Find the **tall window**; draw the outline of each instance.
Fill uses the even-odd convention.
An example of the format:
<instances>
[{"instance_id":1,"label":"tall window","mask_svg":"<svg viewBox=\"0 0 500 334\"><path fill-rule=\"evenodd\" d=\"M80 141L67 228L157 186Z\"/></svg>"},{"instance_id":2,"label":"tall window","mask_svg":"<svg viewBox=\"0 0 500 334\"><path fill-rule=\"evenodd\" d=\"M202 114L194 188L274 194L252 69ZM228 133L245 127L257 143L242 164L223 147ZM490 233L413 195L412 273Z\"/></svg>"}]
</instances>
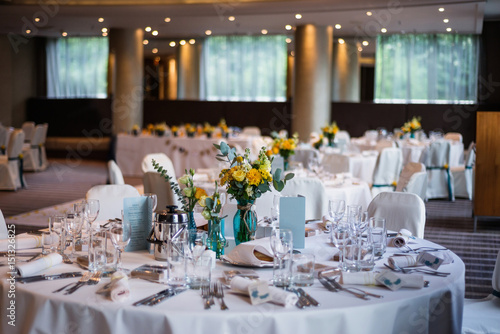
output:
<instances>
[{"instance_id":1,"label":"tall window","mask_svg":"<svg viewBox=\"0 0 500 334\"><path fill-rule=\"evenodd\" d=\"M47 42L47 92L49 98L106 98L107 92L108 39L101 37L76 37L72 38L49 39Z\"/></svg>"},{"instance_id":2,"label":"tall window","mask_svg":"<svg viewBox=\"0 0 500 334\"><path fill-rule=\"evenodd\" d=\"M387 35L379 36L377 41L375 75L375 102L394 103L475 103L477 99L478 55L478 37L474 35L440 34L408 34L406 35Z\"/></svg>"},{"instance_id":3,"label":"tall window","mask_svg":"<svg viewBox=\"0 0 500 334\"><path fill-rule=\"evenodd\" d=\"M247 36L216 36L206 38L203 49L202 78L202 94L208 100L253 101L286 101L287 46L284 36L278 36L261 36L257 37Z\"/></svg>"}]
</instances>

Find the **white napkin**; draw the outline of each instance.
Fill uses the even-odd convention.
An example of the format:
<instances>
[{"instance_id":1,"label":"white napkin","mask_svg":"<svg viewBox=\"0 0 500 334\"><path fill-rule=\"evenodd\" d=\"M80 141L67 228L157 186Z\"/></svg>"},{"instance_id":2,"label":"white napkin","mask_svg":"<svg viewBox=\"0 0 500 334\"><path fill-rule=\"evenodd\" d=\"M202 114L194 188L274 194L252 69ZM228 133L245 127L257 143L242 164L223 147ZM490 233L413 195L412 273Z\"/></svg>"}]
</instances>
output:
<instances>
[{"instance_id":1,"label":"white napkin","mask_svg":"<svg viewBox=\"0 0 500 334\"><path fill-rule=\"evenodd\" d=\"M406 255L398 254L388 258L388 264L393 268L397 268L397 267L401 268L410 267L422 266L422 264L417 261L418 254L408 254ZM435 252L427 252L437 257L443 259L442 264L449 264L453 262L453 258L449 255L448 251L439 251Z\"/></svg>"},{"instance_id":2,"label":"white napkin","mask_svg":"<svg viewBox=\"0 0 500 334\"><path fill-rule=\"evenodd\" d=\"M19 276L31 276L38 272L56 265L62 263L62 256L57 253L52 253L48 255L40 258L31 262L27 262L20 264L16 265L16 270Z\"/></svg>"},{"instance_id":3,"label":"white napkin","mask_svg":"<svg viewBox=\"0 0 500 334\"><path fill-rule=\"evenodd\" d=\"M271 297L271 301L276 304L282 305L286 307L290 307L296 304L298 300L298 296L294 293L286 291L282 289L273 286L269 286L269 290ZM248 286L256 281L250 280L242 277L236 276L231 281L230 286L232 291L239 293L244 294L248 296Z\"/></svg>"},{"instance_id":4,"label":"white napkin","mask_svg":"<svg viewBox=\"0 0 500 334\"><path fill-rule=\"evenodd\" d=\"M259 259L255 256L254 251L257 251L273 259L273 255L270 244L270 238L262 238L239 244L228 254L222 257L229 262L243 265L260 266L268 265L274 263L271 261L264 261Z\"/></svg>"},{"instance_id":5,"label":"white napkin","mask_svg":"<svg viewBox=\"0 0 500 334\"><path fill-rule=\"evenodd\" d=\"M409 240L412 236L412 232L406 229L401 229L398 233L396 237L392 240L393 245L398 248L403 247L407 244Z\"/></svg>"},{"instance_id":6,"label":"white napkin","mask_svg":"<svg viewBox=\"0 0 500 334\"><path fill-rule=\"evenodd\" d=\"M347 272L342 272L341 281L342 284L363 285L382 285L376 281L376 277L377 277L379 273L373 272L357 272L353 273ZM401 287L414 288L423 288L424 284L424 280L423 275L405 275L395 274L404 282Z\"/></svg>"},{"instance_id":7,"label":"white napkin","mask_svg":"<svg viewBox=\"0 0 500 334\"><path fill-rule=\"evenodd\" d=\"M16 236L15 240L15 244L16 250L36 248L41 247L42 244L41 235L32 235L24 234ZM2 239L0 242L0 251L4 252L8 251L9 245L11 245L10 239Z\"/></svg>"},{"instance_id":8,"label":"white napkin","mask_svg":"<svg viewBox=\"0 0 500 334\"><path fill-rule=\"evenodd\" d=\"M116 271L111 277L111 285L109 289L110 293L109 295L111 300L115 302L123 302L127 300L130 296L130 289L127 275L122 271Z\"/></svg>"}]
</instances>

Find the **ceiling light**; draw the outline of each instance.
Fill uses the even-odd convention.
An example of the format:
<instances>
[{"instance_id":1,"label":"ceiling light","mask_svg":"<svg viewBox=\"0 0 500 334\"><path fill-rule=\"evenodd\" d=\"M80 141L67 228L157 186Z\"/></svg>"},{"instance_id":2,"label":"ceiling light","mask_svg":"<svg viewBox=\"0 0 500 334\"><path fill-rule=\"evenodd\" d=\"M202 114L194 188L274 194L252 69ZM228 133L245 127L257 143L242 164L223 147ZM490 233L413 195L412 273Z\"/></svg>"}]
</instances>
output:
<instances>
[{"instance_id":1,"label":"ceiling light","mask_svg":"<svg viewBox=\"0 0 500 334\"><path fill-rule=\"evenodd\" d=\"M163 20L168 23L169 22L171 21L171 18L169 17L167 17Z\"/></svg>"},{"instance_id":2,"label":"ceiling light","mask_svg":"<svg viewBox=\"0 0 500 334\"><path fill-rule=\"evenodd\" d=\"M286 40L285 40L287 44L289 44L293 41L292 40L291 38L286 38Z\"/></svg>"},{"instance_id":3,"label":"ceiling light","mask_svg":"<svg viewBox=\"0 0 500 334\"><path fill-rule=\"evenodd\" d=\"M184 40L182 40L178 43L181 45L185 45L186 43L186 41Z\"/></svg>"},{"instance_id":4,"label":"ceiling light","mask_svg":"<svg viewBox=\"0 0 500 334\"><path fill-rule=\"evenodd\" d=\"M362 44L364 46L368 46L369 44L369 42L367 41L363 41Z\"/></svg>"},{"instance_id":5,"label":"ceiling light","mask_svg":"<svg viewBox=\"0 0 500 334\"><path fill-rule=\"evenodd\" d=\"M195 39L190 39L189 42L189 44L193 45L194 43L195 45Z\"/></svg>"},{"instance_id":6,"label":"ceiling light","mask_svg":"<svg viewBox=\"0 0 500 334\"><path fill-rule=\"evenodd\" d=\"M341 29L341 25L339 24L335 24L335 29Z\"/></svg>"},{"instance_id":7,"label":"ceiling light","mask_svg":"<svg viewBox=\"0 0 500 334\"><path fill-rule=\"evenodd\" d=\"M366 14L367 16L371 16L374 14L370 11L367 11Z\"/></svg>"},{"instance_id":8,"label":"ceiling light","mask_svg":"<svg viewBox=\"0 0 500 334\"><path fill-rule=\"evenodd\" d=\"M206 30L205 33L207 36L211 35L212 33L212 31L210 30Z\"/></svg>"},{"instance_id":9,"label":"ceiling light","mask_svg":"<svg viewBox=\"0 0 500 334\"><path fill-rule=\"evenodd\" d=\"M68 35L67 32L62 32L61 36L62 35L64 37L66 37Z\"/></svg>"},{"instance_id":10,"label":"ceiling light","mask_svg":"<svg viewBox=\"0 0 500 334\"><path fill-rule=\"evenodd\" d=\"M158 32L159 31L156 30L152 31L152 35L155 36L159 35L158 34Z\"/></svg>"},{"instance_id":11,"label":"ceiling light","mask_svg":"<svg viewBox=\"0 0 500 334\"><path fill-rule=\"evenodd\" d=\"M261 33L264 35L268 34L268 30L264 29L263 30L262 28Z\"/></svg>"},{"instance_id":12,"label":"ceiling light","mask_svg":"<svg viewBox=\"0 0 500 334\"><path fill-rule=\"evenodd\" d=\"M296 20L297 19L301 19L302 17L302 15L298 13L298 14L295 15Z\"/></svg>"},{"instance_id":13,"label":"ceiling light","mask_svg":"<svg viewBox=\"0 0 500 334\"><path fill-rule=\"evenodd\" d=\"M291 51L290 54L292 57L296 54L295 53L294 51Z\"/></svg>"},{"instance_id":14,"label":"ceiling light","mask_svg":"<svg viewBox=\"0 0 500 334\"><path fill-rule=\"evenodd\" d=\"M448 32L451 32L453 30L451 29L453 28L450 27L446 28L447 33Z\"/></svg>"},{"instance_id":15,"label":"ceiling light","mask_svg":"<svg viewBox=\"0 0 500 334\"><path fill-rule=\"evenodd\" d=\"M157 48L153 48L152 51L152 53L156 54L157 52L158 54L158 49Z\"/></svg>"},{"instance_id":16,"label":"ceiling light","mask_svg":"<svg viewBox=\"0 0 500 334\"><path fill-rule=\"evenodd\" d=\"M108 31L108 29L104 27L105 28L103 28L100 30L104 33L107 33Z\"/></svg>"},{"instance_id":17,"label":"ceiling light","mask_svg":"<svg viewBox=\"0 0 500 334\"><path fill-rule=\"evenodd\" d=\"M387 29L386 28L382 28L381 31L382 33L386 33L387 31Z\"/></svg>"},{"instance_id":18,"label":"ceiling light","mask_svg":"<svg viewBox=\"0 0 500 334\"><path fill-rule=\"evenodd\" d=\"M448 23L449 21L450 20L446 18L444 19L443 20L444 23Z\"/></svg>"},{"instance_id":19,"label":"ceiling light","mask_svg":"<svg viewBox=\"0 0 500 334\"><path fill-rule=\"evenodd\" d=\"M362 47L358 47L358 51L361 52L363 51L363 48Z\"/></svg>"},{"instance_id":20,"label":"ceiling light","mask_svg":"<svg viewBox=\"0 0 500 334\"><path fill-rule=\"evenodd\" d=\"M340 44L344 44L345 43L344 39L340 38L338 40L339 45Z\"/></svg>"},{"instance_id":21,"label":"ceiling light","mask_svg":"<svg viewBox=\"0 0 500 334\"><path fill-rule=\"evenodd\" d=\"M107 32L103 32L102 35L104 37L105 37L109 34Z\"/></svg>"},{"instance_id":22,"label":"ceiling light","mask_svg":"<svg viewBox=\"0 0 500 334\"><path fill-rule=\"evenodd\" d=\"M235 17L233 16L229 16L228 19L230 21L235 21Z\"/></svg>"},{"instance_id":23,"label":"ceiling light","mask_svg":"<svg viewBox=\"0 0 500 334\"><path fill-rule=\"evenodd\" d=\"M292 26L290 25L286 25L285 28L287 30L291 30L292 28Z\"/></svg>"},{"instance_id":24,"label":"ceiling light","mask_svg":"<svg viewBox=\"0 0 500 334\"><path fill-rule=\"evenodd\" d=\"M145 28L146 33L147 32L149 32L153 29L152 28L148 26L148 27Z\"/></svg>"},{"instance_id":25,"label":"ceiling light","mask_svg":"<svg viewBox=\"0 0 500 334\"><path fill-rule=\"evenodd\" d=\"M39 16L38 18L37 16L34 20L35 22L39 22L40 20Z\"/></svg>"},{"instance_id":26,"label":"ceiling light","mask_svg":"<svg viewBox=\"0 0 500 334\"><path fill-rule=\"evenodd\" d=\"M175 47L176 46L176 42L175 41L171 41L169 44L170 47Z\"/></svg>"},{"instance_id":27,"label":"ceiling light","mask_svg":"<svg viewBox=\"0 0 500 334\"><path fill-rule=\"evenodd\" d=\"M146 39L144 40L143 41L143 45L148 45L149 43L150 42Z\"/></svg>"},{"instance_id":28,"label":"ceiling light","mask_svg":"<svg viewBox=\"0 0 500 334\"><path fill-rule=\"evenodd\" d=\"M444 12L446 10L442 7L441 7L437 10L440 12Z\"/></svg>"},{"instance_id":29,"label":"ceiling light","mask_svg":"<svg viewBox=\"0 0 500 334\"><path fill-rule=\"evenodd\" d=\"M99 19L98 17L98 22L102 23L103 21L104 23L104 18L100 17Z\"/></svg>"}]
</instances>

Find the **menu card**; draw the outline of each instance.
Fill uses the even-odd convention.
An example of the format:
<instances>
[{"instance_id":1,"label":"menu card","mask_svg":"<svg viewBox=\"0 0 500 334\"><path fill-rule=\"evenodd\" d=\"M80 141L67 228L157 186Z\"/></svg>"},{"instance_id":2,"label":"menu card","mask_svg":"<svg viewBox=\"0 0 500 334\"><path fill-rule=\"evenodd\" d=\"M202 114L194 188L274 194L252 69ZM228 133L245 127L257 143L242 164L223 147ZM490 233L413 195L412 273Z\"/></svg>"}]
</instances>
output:
<instances>
[{"instance_id":1,"label":"menu card","mask_svg":"<svg viewBox=\"0 0 500 334\"><path fill-rule=\"evenodd\" d=\"M131 239L125 250L126 251L149 250L149 243L147 242L147 238L151 230L152 208L148 202L148 198L144 196L136 197L124 198L124 202L123 219L131 223L132 230Z\"/></svg>"},{"instance_id":2,"label":"menu card","mask_svg":"<svg viewBox=\"0 0 500 334\"><path fill-rule=\"evenodd\" d=\"M305 248L305 197L299 195L298 197L280 197L280 204L279 227L283 229L291 229L293 236L293 245L294 249L301 248Z\"/></svg>"}]
</instances>

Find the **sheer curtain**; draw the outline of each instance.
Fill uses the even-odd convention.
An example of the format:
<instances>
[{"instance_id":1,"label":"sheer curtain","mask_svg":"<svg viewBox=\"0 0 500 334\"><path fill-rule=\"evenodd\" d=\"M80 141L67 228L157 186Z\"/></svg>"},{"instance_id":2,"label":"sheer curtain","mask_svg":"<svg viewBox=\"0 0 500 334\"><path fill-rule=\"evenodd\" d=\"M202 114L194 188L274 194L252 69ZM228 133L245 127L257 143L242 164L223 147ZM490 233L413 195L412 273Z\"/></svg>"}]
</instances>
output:
<instances>
[{"instance_id":1,"label":"sheer curtain","mask_svg":"<svg viewBox=\"0 0 500 334\"><path fill-rule=\"evenodd\" d=\"M108 47L108 39L103 37L76 37L72 38L48 39L46 48L47 60L47 94L49 98L106 98L107 94L107 83Z\"/></svg>"},{"instance_id":2,"label":"sheer curtain","mask_svg":"<svg viewBox=\"0 0 500 334\"><path fill-rule=\"evenodd\" d=\"M477 35L437 34L407 34L405 35L379 35L377 41L375 75L375 102L394 103L475 103L477 99L477 80L478 76L479 42Z\"/></svg>"},{"instance_id":3,"label":"sheer curtain","mask_svg":"<svg viewBox=\"0 0 500 334\"><path fill-rule=\"evenodd\" d=\"M201 82L202 86L201 90L206 100L255 101L286 101L287 44L285 36L277 35L275 36L216 36L206 38L203 46Z\"/></svg>"}]
</instances>

